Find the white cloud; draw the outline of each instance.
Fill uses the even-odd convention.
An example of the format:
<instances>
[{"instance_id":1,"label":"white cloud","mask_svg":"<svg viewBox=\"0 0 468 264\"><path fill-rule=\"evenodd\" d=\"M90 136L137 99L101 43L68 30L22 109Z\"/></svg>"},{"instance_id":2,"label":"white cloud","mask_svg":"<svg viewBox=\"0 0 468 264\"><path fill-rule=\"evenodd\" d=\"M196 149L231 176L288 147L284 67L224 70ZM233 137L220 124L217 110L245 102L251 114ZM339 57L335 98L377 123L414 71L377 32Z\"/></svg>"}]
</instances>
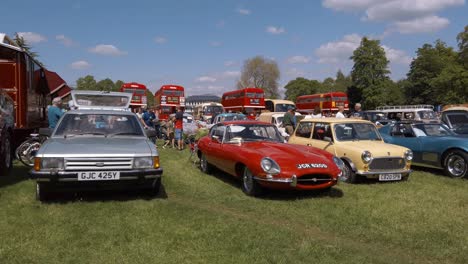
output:
<instances>
[{"instance_id":1,"label":"white cloud","mask_svg":"<svg viewBox=\"0 0 468 264\"><path fill-rule=\"evenodd\" d=\"M207 76L201 76L197 78L196 78L195 82L209 82L211 83L216 82L216 78L215 77Z\"/></svg>"},{"instance_id":2,"label":"white cloud","mask_svg":"<svg viewBox=\"0 0 468 264\"><path fill-rule=\"evenodd\" d=\"M216 41L212 41L211 43L210 41L210 46L214 47L218 47L222 46L222 42Z\"/></svg>"},{"instance_id":3,"label":"white cloud","mask_svg":"<svg viewBox=\"0 0 468 264\"><path fill-rule=\"evenodd\" d=\"M223 72L221 76L224 78L236 78L240 76L241 75L240 71L227 71Z\"/></svg>"},{"instance_id":4,"label":"white cloud","mask_svg":"<svg viewBox=\"0 0 468 264\"><path fill-rule=\"evenodd\" d=\"M228 67L233 66L237 64L235 61L225 61L224 64L224 66Z\"/></svg>"},{"instance_id":5,"label":"white cloud","mask_svg":"<svg viewBox=\"0 0 468 264\"><path fill-rule=\"evenodd\" d=\"M87 61L81 60L80 61L76 61L71 64L70 67L73 69L81 70L83 69L87 69L91 67L91 66Z\"/></svg>"},{"instance_id":6,"label":"white cloud","mask_svg":"<svg viewBox=\"0 0 468 264\"><path fill-rule=\"evenodd\" d=\"M339 11L353 11L364 10L371 6L381 2L385 2L387 0L323 0L322 5L327 8L333 9Z\"/></svg>"},{"instance_id":7,"label":"white cloud","mask_svg":"<svg viewBox=\"0 0 468 264\"><path fill-rule=\"evenodd\" d=\"M271 34L281 34L286 32L284 28L282 27L269 26L266 28L266 32L267 32Z\"/></svg>"},{"instance_id":8,"label":"white cloud","mask_svg":"<svg viewBox=\"0 0 468 264\"><path fill-rule=\"evenodd\" d=\"M305 76L305 72L302 70L295 68L291 68L286 71L286 75L291 78L294 79L298 77L303 77Z\"/></svg>"},{"instance_id":9,"label":"white cloud","mask_svg":"<svg viewBox=\"0 0 468 264\"><path fill-rule=\"evenodd\" d=\"M452 6L463 5L465 1L463 0L434 0L430 1L426 0L395 0L391 1L379 2L366 9L366 19L373 21L392 21L399 20L397 21L413 19L430 15Z\"/></svg>"},{"instance_id":10,"label":"white cloud","mask_svg":"<svg viewBox=\"0 0 468 264\"><path fill-rule=\"evenodd\" d=\"M287 61L290 64L306 64L310 62L310 57L302 56L295 56L288 58Z\"/></svg>"},{"instance_id":11,"label":"white cloud","mask_svg":"<svg viewBox=\"0 0 468 264\"><path fill-rule=\"evenodd\" d=\"M118 56L127 54L127 52L122 51L113 45L103 44L101 44L89 49L89 52L102 55Z\"/></svg>"},{"instance_id":12,"label":"white cloud","mask_svg":"<svg viewBox=\"0 0 468 264\"><path fill-rule=\"evenodd\" d=\"M37 33L31 32L18 32L18 35L23 38L24 38L25 41L30 44L38 43L47 41L47 38Z\"/></svg>"},{"instance_id":13,"label":"white cloud","mask_svg":"<svg viewBox=\"0 0 468 264\"><path fill-rule=\"evenodd\" d=\"M57 35L55 38L65 46L69 47L74 45L75 44L73 40L69 38L68 39L65 35L61 34L63 35Z\"/></svg>"},{"instance_id":14,"label":"white cloud","mask_svg":"<svg viewBox=\"0 0 468 264\"><path fill-rule=\"evenodd\" d=\"M167 42L167 38L160 36L156 37L155 36L154 41L158 44L163 44Z\"/></svg>"},{"instance_id":15,"label":"white cloud","mask_svg":"<svg viewBox=\"0 0 468 264\"><path fill-rule=\"evenodd\" d=\"M383 45L382 46L385 52L387 58L390 62L391 63L408 65L411 63L412 59L407 55L405 51L391 48L387 46Z\"/></svg>"},{"instance_id":16,"label":"white cloud","mask_svg":"<svg viewBox=\"0 0 468 264\"><path fill-rule=\"evenodd\" d=\"M435 32L447 27L450 23L448 19L435 16L430 16L407 21L396 22L394 23L395 29L399 32L403 34L408 34L426 32Z\"/></svg>"},{"instance_id":17,"label":"white cloud","mask_svg":"<svg viewBox=\"0 0 468 264\"><path fill-rule=\"evenodd\" d=\"M349 35L345 35L342 40L335 42L330 42L320 46L319 48L315 50L315 54L319 57L318 63L336 63L346 61L348 61L353 52L360 44L361 40L361 36L357 34L351 34Z\"/></svg>"},{"instance_id":18,"label":"white cloud","mask_svg":"<svg viewBox=\"0 0 468 264\"><path fill-rule=\"evenodd\" d=\"M240 8L236 10L239 14L244 15L249 15L251 14L251 10Z\"/></svg>"}]
</instances>

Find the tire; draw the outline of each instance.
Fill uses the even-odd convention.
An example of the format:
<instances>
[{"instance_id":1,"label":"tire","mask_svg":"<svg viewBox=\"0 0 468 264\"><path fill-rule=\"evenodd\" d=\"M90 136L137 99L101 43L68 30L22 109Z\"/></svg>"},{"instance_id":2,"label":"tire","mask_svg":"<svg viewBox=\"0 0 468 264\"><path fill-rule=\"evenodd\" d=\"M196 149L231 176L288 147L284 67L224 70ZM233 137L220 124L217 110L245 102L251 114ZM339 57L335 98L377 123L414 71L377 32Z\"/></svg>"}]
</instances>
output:
<instances>
[{"instance_id":1,"label":"tire","mask_svg":"<svg viewBox=\"0 0 468 264\"><path fill-rule=\"evenodd\" d=\"M200 163L200 167L201 171L207 174L210 174L212 172L213 168L213 167L206 159L206 157L204 153L201 154Z\"/></svg>"},{"instance_id":2,"label":"tire","mask_svg":"<svg viewBox=\"0 0 468 264\"><path fill-rule=\"evenodd\" d=\"M162 182L161 178L156 178L151 184L149 190L149 195L152 196L156 196L160 193Z\"/></svg>"},{"instance_id":3,"label":"tire","mask_svg":"<svg viewBox=\"0 0 468 264\"><path fill-rule=\"evenodd\" d=\"M39 201L43 202L48 200L49 196L49 187L46 183L36 182L36 200Z\"/></svg>"},{"instance_id":4,"label":"tire","mask_svg":"<svg viewBox=\"0 0 468 264\"><path fill-rule=\"evenodd\" d=\"M453 178L462 178L466 176L467 175L468 163L468 155L467 153L460 150L453 150L448 153L445 157L444 162L444 168L445 174Z\"/></svg>"},{"instance_id":5,"label":"tire","mask_svg":"<svg viewBox=\"0 0 468 264\"><path fill-rule=\"evenodd\" d=\"M357 183L358 181L358 177L354 172L348 162L344 161L345 165L343 170L342 175L339 179L344 182L349 183Z\"/></svg>"},{"instance_id":6,"label":"tire","mask_svg":"<svg viewBox=\"0 0 468 264\"><path fill-rule=\"evenodd\" d=\"M0 152L0 176L7 176L10 172L12 168L13 164L12 145L11 134L6 131L5 130L6 134L2 135L1 141Z\"/></svg>"},{"instance_id":7,"label":"tire","mask_svg":"<svg viewBox=\"0 0 468 264\"><path fill-rule=\"evenodd\" d=\"M263 191L263 190L261 186L254 178L250 170L245 166L243 171L242 178L242 191L246 194L250 196L259 196Z\"/></svg>"}]
</instances>

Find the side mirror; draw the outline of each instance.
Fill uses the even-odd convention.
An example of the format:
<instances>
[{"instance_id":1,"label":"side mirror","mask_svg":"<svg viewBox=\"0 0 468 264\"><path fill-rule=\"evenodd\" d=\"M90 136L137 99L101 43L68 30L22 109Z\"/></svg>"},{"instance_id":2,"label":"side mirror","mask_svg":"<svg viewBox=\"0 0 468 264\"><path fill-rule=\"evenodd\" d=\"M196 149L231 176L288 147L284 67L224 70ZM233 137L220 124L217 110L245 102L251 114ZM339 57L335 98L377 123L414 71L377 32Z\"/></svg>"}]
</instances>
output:
<instances>
[{"instance_id":1,"label":"side mirror","mask_svg":"<svg viewBox=\"0 0 468 264\"><path fill-rule=\"evenodd\" d=\"M53 129L49 128L39 128L39 134L42 136L50 137L52 135Z\"/></svg>"},{"instance_id":2,"label":"side mirror","mask_svg":"<svg viewBox=\"0 0 468 264\"><path fill-rule=\"evenodd\" d=\"M325 141L330 142L328 143L333 143L332 139L330 137L326 136L322 139Z\"/></svg>"},{"instance_id":3,"label":"side mirror","mask_svg":"<svg viewBox=\"0 0 468 264\"><path fill-rule=\"evenodd\" d=\"M220 143L219 136L213 135L211 136L212 142L219 143Z\"/></svg>"},{"instance_id":4,"label":"side mirror","mask_svg":"<svg viewBox=\"0 0 468 264\"><path fill-rule=\"evenodd\" d=\"M149 129L147 130L145 130L146 136L149 138L153 138L157 136L157 134L155 130Z\"/></svg>"}]
</instances>

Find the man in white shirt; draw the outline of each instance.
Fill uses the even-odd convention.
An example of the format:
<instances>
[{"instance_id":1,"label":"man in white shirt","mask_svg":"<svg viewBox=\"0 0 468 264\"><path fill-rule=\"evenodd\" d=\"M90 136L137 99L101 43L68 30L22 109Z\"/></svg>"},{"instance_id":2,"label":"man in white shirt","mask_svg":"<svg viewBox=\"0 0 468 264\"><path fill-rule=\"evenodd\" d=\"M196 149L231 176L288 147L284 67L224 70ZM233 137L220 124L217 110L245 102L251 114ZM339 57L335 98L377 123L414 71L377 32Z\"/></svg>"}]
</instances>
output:
<instances>
[{"instance_id":1,"label":"man in white shirt","mask_svg":"<svg viewBox=\"0 0 468 264\"><path fill-rule=\"evenodd\" d=\"M344 106L339 106L338 109L338 111L335 117L338 118L345 118L344 111Z\"/></svg>"}]
</instances>

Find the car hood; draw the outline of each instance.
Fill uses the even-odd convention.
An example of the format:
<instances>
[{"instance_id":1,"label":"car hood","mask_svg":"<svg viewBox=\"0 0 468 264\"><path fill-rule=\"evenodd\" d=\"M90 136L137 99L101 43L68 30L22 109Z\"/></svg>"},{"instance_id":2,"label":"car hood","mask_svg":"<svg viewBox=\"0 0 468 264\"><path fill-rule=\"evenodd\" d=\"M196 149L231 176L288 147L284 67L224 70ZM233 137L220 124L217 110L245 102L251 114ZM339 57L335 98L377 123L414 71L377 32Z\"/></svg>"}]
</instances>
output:
<instances>
[{"instance_id":1,"label":"car hood","mask_svg":"<svg viewBox=\"0 0 468 264\"><path fill-rule=\"evenodd\" d=\"M54 138L48 139L40 149L37 155L54 156L100 156L140 156L157 155L156 149L154 145L144 138L114 138L92 137L76 137L72 138Z\"/></svg>"},{"instance_id":2,"label":"car hood","mask_svg":"<svg viewBox=\"0 0 468 264\"><path fill-rule=\"evenodd\" d=\"M403 156L407 148L387 143L380 141L374 141L363 140L359 141L351 141L337 142L335 146L338 155L341 155L340 151L344 153L348 152L361 153L366 150L371 152L373 157L379 157L383 156L387 157L390 156L394 157L399 156Z\"/></svg>"}]
</instances>

